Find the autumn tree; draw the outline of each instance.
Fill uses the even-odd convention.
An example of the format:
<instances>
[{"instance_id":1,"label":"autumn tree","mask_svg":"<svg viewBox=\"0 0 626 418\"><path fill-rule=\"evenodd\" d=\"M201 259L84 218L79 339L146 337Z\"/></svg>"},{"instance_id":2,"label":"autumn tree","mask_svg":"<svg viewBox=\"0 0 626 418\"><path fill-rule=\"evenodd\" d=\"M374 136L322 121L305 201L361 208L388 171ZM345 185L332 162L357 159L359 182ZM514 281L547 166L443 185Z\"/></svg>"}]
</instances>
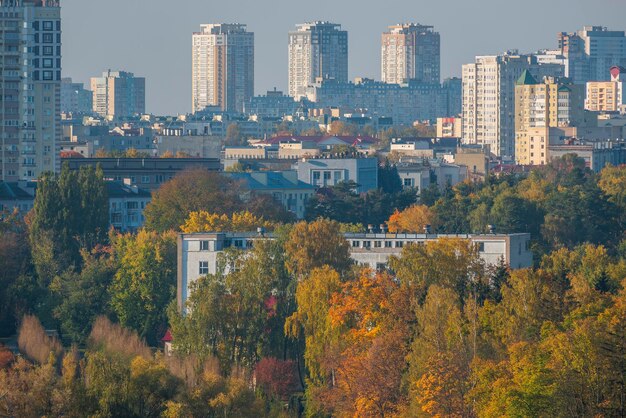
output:
<instances>
[{"instance_id":1,"label":"autumn tree","mask_svg":"<svg viewBox=\"0 0 626 418\"><path fill-rule=\"evenodd\" d=\"M339 272L344 272L348 270L352 263L349 252L349 244L341 233L339 222L323 219L319 219L309 223L301 222L294 225L285 244L286 261L288 270L298 277L303 277L316 268L329 266Z\"/></svg>"},{"instance_id":2,"label":"autumn tree","mask_svg":"<svg viewBox=\"0 0 626 418\"><path fill-rule=\"evenodd\" d=\"M168 232L162 234L141 230L137 235L121 234L114 237L113 242L113 254L119 267L109 288L111 296L111 306L113 311L122 325L138 331L141 336L147 338L149 342L155 344L165 331L166 317L166 308L175 295L176 277L176 237L174 233Z\"/></svg>"},{"instance_id":3,"label":"autumn tree","mask_svg":"<svg viewBox=\"0 0 626 418\"><path fill-rule=\"evenodd\" d=\"M210 213L226 214L237 211L241 204L237 183L218 173L199 169L182 172L166 183L153 193L152 200L147 206L144 212L146 220L146 228L160 232L168 230L178 230L185 222L190 213L196 211L206 211Z\"/></svg>"},{"instance_id":4,"label":"autumn tree","mask_svg":"<svg viewBox=\"0 0 626 418\"><path fill-rule=\"evenodd\" d=\"M185 233L200 232L253 232L260 228L270 231L274 229L274 224L260 217L258 217L247 211L233 213L230 217L227 215L212 214L205 211L200 211L196 212L191 212L185 222L181 227L181 231Z\"/></svg>"},{"instance_id":5,"label":"autumn tree","mask_svg":"<svg viewBox=\"0 0 626 418\"><path fill-rule=\"evenodd\" d=\"M435 214L434 214L426 205L414 205L400 212L397 209L387 222L390 233L424 233L425 229L427 225L433 228L433 231L437 229Z\"/></svg>"}]
</instances>

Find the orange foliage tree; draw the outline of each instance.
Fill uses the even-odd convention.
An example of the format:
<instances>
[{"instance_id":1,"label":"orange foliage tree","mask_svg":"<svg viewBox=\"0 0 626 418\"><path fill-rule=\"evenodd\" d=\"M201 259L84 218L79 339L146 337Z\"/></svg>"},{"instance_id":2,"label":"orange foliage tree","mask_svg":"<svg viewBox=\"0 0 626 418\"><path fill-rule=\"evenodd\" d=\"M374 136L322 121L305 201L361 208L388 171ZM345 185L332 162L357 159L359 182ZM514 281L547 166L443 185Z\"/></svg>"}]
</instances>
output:
<instances>
[{"instance_id":1,"label":"orange foliage tree","mask_svg":"<svg viewBox=\"0 0 626 418\"><path fill-rule=\"evenodd\" d=\"M436 228L437 224L436 214L427 206L423 205L414 205L401 212L397 210L391 215L387 223L390 233L423 233L425 225L429 225L434 229Z\"/></svg>"}]
</instances>

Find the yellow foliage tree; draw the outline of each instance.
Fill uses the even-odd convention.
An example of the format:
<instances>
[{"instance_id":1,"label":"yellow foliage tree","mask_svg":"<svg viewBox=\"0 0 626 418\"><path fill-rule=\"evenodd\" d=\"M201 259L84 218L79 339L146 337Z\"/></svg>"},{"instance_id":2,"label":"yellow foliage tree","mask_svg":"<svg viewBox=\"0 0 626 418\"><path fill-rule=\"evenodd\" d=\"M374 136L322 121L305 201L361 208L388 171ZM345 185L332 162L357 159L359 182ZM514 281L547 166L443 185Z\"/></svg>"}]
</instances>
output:
<instances>
[{"instance_id":1,"label":"yellow foliage tree","mask_svg":"<svg viewBox=\"0 0 626 418\"><path fill-rule=\"evenodd\" d=\"M425 225L431 225L434 229L437 225L437 221L435 213L427 206L423 205L414 205L401 212L397 210L391 215L387 223L390 233L423 233Z\"/></svg>"},{"instance_id":2,"label":"yellow foliage tree","mask_svg":"<svg viewBox=\"0 0 626 418\"><path fill-rule=\"evenodd\" d=\"M185 223L181 226L181 230L185 233L204 232L222 232L226 231L233 232L245 232L256 231L260 226L266 230L273 230L276 225L270 221L266 221L263 217L258 217L248 211L239 212L233 213L230 217L225 214L222 215L201 211L191 212Z\"/></svg>"}]
</instances>

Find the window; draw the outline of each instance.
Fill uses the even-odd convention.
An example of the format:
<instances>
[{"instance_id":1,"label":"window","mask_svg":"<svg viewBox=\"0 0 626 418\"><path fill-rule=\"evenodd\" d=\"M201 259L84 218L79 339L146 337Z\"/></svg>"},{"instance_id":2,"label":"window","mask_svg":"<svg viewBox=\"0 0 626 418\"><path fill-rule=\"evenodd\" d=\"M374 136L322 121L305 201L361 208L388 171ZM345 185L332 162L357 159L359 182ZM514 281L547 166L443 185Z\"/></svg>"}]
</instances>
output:
<instances>
[{"instance_id":1,"label":"window","mask_svg":"<svg viewBox=\"0 0 626 418\"><path fill-rule=\"evenodd\" d=\"M371 241L363 241L363 248L371 248Z\"/></svg>"},{"instance_id":2,"label":"window","mask_svg":"<svg viewBox=\"0 0 626 418\"><path fill-rule=\"evenodd\" d=\"M485 243L483 242L479 242L481 243L477 243L478 251L480 252L484 252L485 250Z\"/></svg>"},{"instance_id":3,"label":"window","mask_svg":"<svg viewBox=\"0 0 626 418\"><path fill-rule=\"evenodd\" d=\"M320 178L320 173L319 171L315 171L314 173L313 171L313 179L315 180L319 180Z\"/></svg>"},{"instance_id":4,"label":"window","mask_svg":"<svg viewBox=\"0 0 626 418\"><path fill-rule=\"evenodd\" d=\"M360 245L359 241L352 241L352 247L354 248L358 248Z\"/></svg>"},{"instance_id":5,"label":"window","mask_svg":"<svg viewBox=\"0 0 626 418\"><path fill-rule=\"evenodd\" d=\"M141 177L141 180L143 184L147 184L150 183L150 176L145 176L145 175Z\"/></svg>"},{"instance_id":6,"label":"window","mask_svg":"<svg viewBox=\"0 0 626 418\"><path fill-rule=\"evenodd\" d=\"M200 241L200 250L203 251L209 251L209 241L207 240L202 240L204 241Z\"/></svg>"},{"instance_id":7,"label":"window","mask_svg":"<svg viewBox=\"0 0 626 418\"><path fill-rule=\"evenodd\" d=\"M53 43L53 34L46 33L42 35L43 43Z\"/></svg>"},{"instance_id":8,"label":"window","mask_svg":"<svg viewBox=\"0 0 626 418\"><path fill-rule=\"evenodd\" d=\"M49 56L53 55L53 47L51 46L44 46L43 49L43 55L45 56Z\"/></svg>"},{"instance_id":9,"label":"window","mask_svg":"<svg viewBox=\"0 0 626 418\"><path fill-rule=\"evenodd\" d=\"M330 180L331 178L331 172L329 171L324 171L324 180Z\"/></svg>"},{"instance_id":10,"label":"window","mask_svg":"<svg viewBox=\"0 0 626 418\"><path fill-rule=\"evenodd\" d=\"M377 248L381 248L382 246L382 242L380 241L375 241L374 243L374 247Z\"/></svg>"},{"instance_id":11,"label":"window","mask_svg":"<svg viewBox=\"0 0 626 418\"><path fill-rule=\"evenodd\" d=\"M53 66L53 60L49 58L45 58L42 60L43 64L43 68L52 68Z\"/></svg>"},{"instance_id":12,"label":"window","mask_svg":"<svg viewBox=\"0 0 626 418\"><path fill-rule=\"evenodd\" d=\"M43 71L43 80L48 81L53 80L53 72L51 71Z\"/></svg>"},{"instance_id":13,"label":"window","mask_svg":"<svg viewBox=\"0 0 626 418\"><path fill-rule=\"evenodd\" d=\"M413 185L413 180L410 178L407 178L403 179L403 185L406 187L412 187Z\"/></svg>"},{"instance_id":14,"label":"window","mask_svg":"<svg viewBox=\"0 0 626 418\"><path fill-rule=\"evenodd\" d=\"M51 21L44 21L43 24L43 30L48 31L52 31L53 29L53 22Z\"/></svg>"},{"instance_id":15,"label":"window","mask_svg":"<svg viewBox=\"0 0 626 418\"><path fill-rule=\"evenodd\" d=\"M234 242L234 246L238 248L244 247L243 246L243 241L241 240L235 240Z\"/></svg>"},{"instance_id":16,"label":"window","mask_svg":"<svg viewBox=\"0 0 626 418\"><path fill-rule=\"evenodd\" d=\"M385 241L385 248L391 248L392 246L392 241Z\"/></svg>"},{"instance_id":17,"label":"window","mask_svg":"<svg viewBox=\"0 0 626 418\"><path fill-rule=\"evenodd\" d=\"M403 242L401 241L396 241L396 248L402 248L403 246Z\"/></svg>"},{"instance_id":18,"label":"window","mask_svg":"<svg viewBox=\"0 0 626 418\"><path fill-rule=\"evenodd\" d=\"M199 274L201 275L205 275L209 274L208 261L200 261L199 264Z\"/></svg>"}]
</instances>

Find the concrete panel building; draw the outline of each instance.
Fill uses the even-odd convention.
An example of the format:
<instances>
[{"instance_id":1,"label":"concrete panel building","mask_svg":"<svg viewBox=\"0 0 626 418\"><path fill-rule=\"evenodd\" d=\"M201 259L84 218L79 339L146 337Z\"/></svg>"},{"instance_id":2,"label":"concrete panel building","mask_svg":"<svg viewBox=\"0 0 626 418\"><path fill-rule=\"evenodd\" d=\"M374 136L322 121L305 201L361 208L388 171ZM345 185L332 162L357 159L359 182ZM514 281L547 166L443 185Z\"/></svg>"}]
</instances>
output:
<instances>
[{"instance_id":1,"label":"concrete panel building","mask_svg":"<svg viewBox=\"0 0 626 418\"><path fill-rule=\"evenodd\" d=\"M137 77L131 72L109 70L102 73L101 77L92 77L90 84L93 97L93 111L102 116L113 120L117 118L122 118L145 113L145 78L141 77Z\"/></svg>"},{"instance_id":2,"label":"concrete panel building","mask_svg":"<svg viewBox=\"0 0 626 418\"><path fill-rule=\"evenodd\" d=\"M247 31L247 26L243 24L220 24L201 24L201 31L193 34L192 39L192 109L194 113L203 110L208 107L217 107L223 111L236 112L243 112L245 106L254 95L254 33Z\"/></svg>"},{"instance_id":3,"label":"concrete panel building","mask_svg":"<svg viewBox=\"0 0 626 418\"><path fill-rule=\"evenodd\" d=\"M338 24L322 21L296 25L296 31L289 32L288 54L289 64L288 74L289 80L288 94L296 100L305 96L307 87L318 78L331 78L341 82L348 82L348 33Z\"/></svg>"},{"instance_id":4,"label":"concrete panel building","mask_svg":"<svg viewBox=\"0 0 626 418\"><path fill-rule=\"evenodd\" d=\"M558 64L540 64L533 55L519 55L516 50L502 55L492 56L478 56L474 63L463 65L463 111L462 115L463 123L462 135L464 144L486 145L494 155L501 156L513 157L515 152L515 83L526 69L537 79L541 79L545 76L560 77L564 76L564 67Z\"/></svg>"},{"instance_id":5,"label":"concrete panel building","mask_svg":"<svg viewBox=\"0 0 626 418\"><path fill-rule=\"evenodd\" d=\"M85 89L83 83L79 83L73 82L71 78L63 78L61 82L61 113L70 113L74 114L81 113L85 114L87 113L91 113L93 109L93 93L89 90Z\"/></svg>"},{"instance_id":6,"label":"concrete panel building","mask_svg":"<svg viewBox=\"0 0 626 418\"><path fill-rule=\"evenodd\" d=\"M624 31L616 31L600 26L585 26L579 31L572 33L558 33L558 47L565 59L565 75L571 79L576 84L584 84L589 81L606 81L610 79L607 70L613 66L626 66L626 36Z\"/></svg>"},{"instance_id":7,"label":"concrete panel building","mask_svg":"<svg viewBox=\"0 0 626 418\"><path fill-rule=\"evenodd\" d=\"M529 71L525 70L521 77L517 80L515 88L515 156L517 164L526 165L540 165L546 162L550 132L550 128L576 126L584 124L585 113L583 108L584 98L584 86L571 84L567 79L560 80L548 77L544 78L543 82L539 82L531 75Z\"/></svg>"},{"instance_id":8,"label":"concrete panel building","mask_svg":"<svg viewBox=\"0 0 626 418\"><path fill-rule=\"evenodd\" d=\"M412 23L389 26L389 30L382 34L381 51L381 78L384 83L401 84L413 79L426 83L440 83L440 34L434 31L434 27Z\"/></svg>"},{"instance_id":9,"label":"concrete panel building","mask_svg":"<svg viewBox=\"0 0 626 418\"><path fill-rule=\"evenodd\" d=\"M60 169L58 143L63 135L60 120L61 60L61 17L60 2L56 0L41 1L29 0L0 1L0 88L1 96L0 105L0 181L35 180L43 171L56 171Z\"/></svg>"},{"instance_id":10,"label":"concrete panel building","mask_svg":"<svg viewBox=\"0 0 626 418\"><path fill-rule=\"evenodd\" d=\"M502 235L498 234L476 235L406 234L368 233L344 235L349 244L351 257L356 263L374 269L385 269L390 256L400 256L403 248L408 245L422 245L429 242L447 238L468 240L477 246L481 259L488 265L496 265L502 261L514 269L532 267L532 254L530 250L530 234L525 233ZM222 251L228 248L245 250L253 247L256 241L274 239L272 234L244 233L215 233L209 231L205 233L183 234L178 235L177 272L177 300L179 309L183 311L190 294L191 285L201 277L218 272L218 259Z\"/></svg>"},{"instance_id":11,"label":"concrete panel building","mask_svg":"<svg viewBox=\"0 0 626 418\"><path fill-rule=\"evenodd\" d=\"M299 180L315 187L327 187L334 186L342 182L354 181L358 185L356 192L361 193L377 189L378 187L378 162L377 158L346 158L342 159L322 158L304 159L294 164L294 169L297 171Z\"/></svg>"}]
</instances>

